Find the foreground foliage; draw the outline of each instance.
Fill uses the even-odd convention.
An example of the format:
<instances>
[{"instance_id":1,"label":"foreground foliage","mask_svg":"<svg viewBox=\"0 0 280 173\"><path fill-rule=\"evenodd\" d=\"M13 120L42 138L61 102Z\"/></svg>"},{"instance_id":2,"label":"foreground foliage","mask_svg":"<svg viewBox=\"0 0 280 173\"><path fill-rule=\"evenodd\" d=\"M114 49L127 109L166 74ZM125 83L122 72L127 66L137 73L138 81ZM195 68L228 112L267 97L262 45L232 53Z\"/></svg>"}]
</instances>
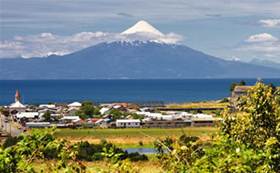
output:
<instances>
[{"instance_id":1,"label":"foreground foliage","mask_svg":"<svg viewBox=\"0 0 280 173\"><path fill-rule=\"evenodd\" d=\"M124 160L127 159L131 161L147 161L148 159L146 155L140 154L136 152L134 153L128 153L122 149L117 147L111 143L107 143L109 142L103 140L98 144L91 144L86 141L79 142L75 144L74 145L75 149L76 147L78 152L76 157L80 160L89 161L93 161L109 159L111 161L116 162L120 160Z\"/></svg>"},{"instance_id":2,"label":"foreground foliage","mask_svg":"<svg viewBox=\"0 0 280 173\"><path fill-rule=\"evenodd\" d=\"M230 173L233 172L260 172L258 173L267 172L276 173L280 172L280 91L271 86L258 82L248 93L247 95L241 98L236 111L232 113L229 109L224 112L224 122L218 135L211 141L206 143L196 139L183 142L180 139L166 145L166 141L161 141L161 147L165 147L166 155L159 151L159 156L162 161L164 168L170 172L226 172Z\"/></svg>"},{"instance_id":3,"label":"foreground foliage","mask_svg":"<svg viewBox=\"0 0 280 173\"><path fill-rule=\"evenodd\" d=\"M48 154L55 155L57 161L52 163L48 168L47 172L84 172L85 168L82 164L76 157L77 153L76 151L67 141L55 139L50 131L41 132L37 131L33 131L32 133L20 136L20 140L19 140L13 145L6 148L0 148L0 172L6 173L15 172L35 172L34 168L33 168L31 163L35 161L43 162L47 160L51 156Z\"/></svg>"},{"instance_id":4,"label":"foreground foliage","mask_svg":"<svg viewBox=\"0 0 280 173\"><path fill-rule=\"evenodd\" d=\"M99 144L91 144L85 141L74 144L70 144L68 141L56 139L53 134L55 130L44 130L46 131L33 130L28 134L24 134L15 138L9 137L0 149L0 172L6 173L15 172L35 172L39 169L34 169L33 165L34 161L38 164L46 162L46 161L50 163L46 170L41 170L38 172L85 172L86 168L81 161L89 161L104 160L110 162L110 170L115 170L119 169L122 170L130 167L130 161L144 161L148 160L147 156L136 153L128 153L110 143L103 141ZM129 170L129 172L135 172L134 168ZM100 170L100 172L106 172L106 170Z\"/></svg>"}]
</instances>

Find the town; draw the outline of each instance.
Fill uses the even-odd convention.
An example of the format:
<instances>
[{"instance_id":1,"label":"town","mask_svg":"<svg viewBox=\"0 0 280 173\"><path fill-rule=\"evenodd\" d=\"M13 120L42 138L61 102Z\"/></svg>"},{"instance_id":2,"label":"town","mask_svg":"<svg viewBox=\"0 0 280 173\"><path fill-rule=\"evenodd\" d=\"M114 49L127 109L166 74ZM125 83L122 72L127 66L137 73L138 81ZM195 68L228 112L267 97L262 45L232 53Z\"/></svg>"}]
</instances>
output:
<instances>
[{"instance_id":1,"label":"town","mask_svg":"<svg viewBox=\"0 0 280 173\"><path fill-rule=\"evenodd\" d=\"M50 127L65 128L142 128L176 128L192 126L213 126L223 120L213 114L206 114L201 111L191 111L176 109L168 109L164 107L164 105L159 106L147 105L143 106L132 103L117 103L95 104L89 101L86 101L82 103L78 102L74 102L66 104L59 103L55 104L51 103L47 104L31 105L25 105L21 103L21 97L20 92L18 89L15 94L15 102L7 106L3 106L1 109L1 123L2 129L8 133L15 135L19 134L22 131L32 128L46 128Z\"/></svg>"}]
</instances>

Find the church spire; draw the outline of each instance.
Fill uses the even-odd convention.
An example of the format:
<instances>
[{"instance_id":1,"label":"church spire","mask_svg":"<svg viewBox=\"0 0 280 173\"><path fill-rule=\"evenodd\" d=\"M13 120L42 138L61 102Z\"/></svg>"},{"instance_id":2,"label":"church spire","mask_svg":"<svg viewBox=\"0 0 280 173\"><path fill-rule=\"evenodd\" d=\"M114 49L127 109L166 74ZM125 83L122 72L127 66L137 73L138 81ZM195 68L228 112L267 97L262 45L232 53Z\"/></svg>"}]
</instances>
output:
<instances>
[{"instance_id":1,"label":"church spire","mask_svg":"<svg viewBox=\"0 0 280 173\"><path fill-rule=\"evenodd\" d=\"M15 102L20 102L21 97L20 94L19 90L17 88L15 96Z\"/></svg>"}]
</instances>

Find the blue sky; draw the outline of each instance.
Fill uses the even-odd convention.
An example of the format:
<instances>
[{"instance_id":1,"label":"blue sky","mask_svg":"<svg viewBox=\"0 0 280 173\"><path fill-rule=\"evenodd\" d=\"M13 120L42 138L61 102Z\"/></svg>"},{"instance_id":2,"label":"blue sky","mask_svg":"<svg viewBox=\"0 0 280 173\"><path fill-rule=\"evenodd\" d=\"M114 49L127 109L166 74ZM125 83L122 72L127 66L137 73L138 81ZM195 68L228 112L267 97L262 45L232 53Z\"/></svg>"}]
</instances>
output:
<instances>
[{"instance_id":1,"label":"blue sky","mask_svg":"<svg viewBox=\"0 0 280 173\"><path fill-rule=\"evenodd\" d=\"M152 0L104 0L100 1L94 0L0 0L0 58L11 58L17 56L23 56L27 57L44 55L53 53L62 54L78 50L85 47L93 45L112 37L110 33L120 33L140 20L145 20L164 33L174 33L183 37L179 44L184 44L192 48L200 50L208 54L227 59L238 59L244 61L249 61L254 58L273 61L280 62L280 0L207 0ZM82 41L77 43L77 38ZM89 35L91 39L86 38ZM74 45L73 40L76 41Z\"/></svg>"}]
</instances>

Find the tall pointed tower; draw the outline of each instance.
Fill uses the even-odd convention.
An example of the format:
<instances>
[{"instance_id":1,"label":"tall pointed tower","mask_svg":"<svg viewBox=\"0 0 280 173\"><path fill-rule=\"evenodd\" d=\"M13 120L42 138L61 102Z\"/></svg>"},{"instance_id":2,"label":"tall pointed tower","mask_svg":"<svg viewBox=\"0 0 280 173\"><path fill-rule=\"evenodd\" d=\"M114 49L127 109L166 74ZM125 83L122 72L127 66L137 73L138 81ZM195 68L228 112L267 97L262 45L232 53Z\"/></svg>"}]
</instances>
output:
<instances>
[{"instance_id":1,"label":"tall pointed tower","mask_svg":"<svg viewBox=\"0 0 280 173\"><path fill-rule=\"evenodd\" d=\"M21 97L20 94L19 90L16 90L15 98L15 102L20 102Z\"/></svg>"}]
</instances>

